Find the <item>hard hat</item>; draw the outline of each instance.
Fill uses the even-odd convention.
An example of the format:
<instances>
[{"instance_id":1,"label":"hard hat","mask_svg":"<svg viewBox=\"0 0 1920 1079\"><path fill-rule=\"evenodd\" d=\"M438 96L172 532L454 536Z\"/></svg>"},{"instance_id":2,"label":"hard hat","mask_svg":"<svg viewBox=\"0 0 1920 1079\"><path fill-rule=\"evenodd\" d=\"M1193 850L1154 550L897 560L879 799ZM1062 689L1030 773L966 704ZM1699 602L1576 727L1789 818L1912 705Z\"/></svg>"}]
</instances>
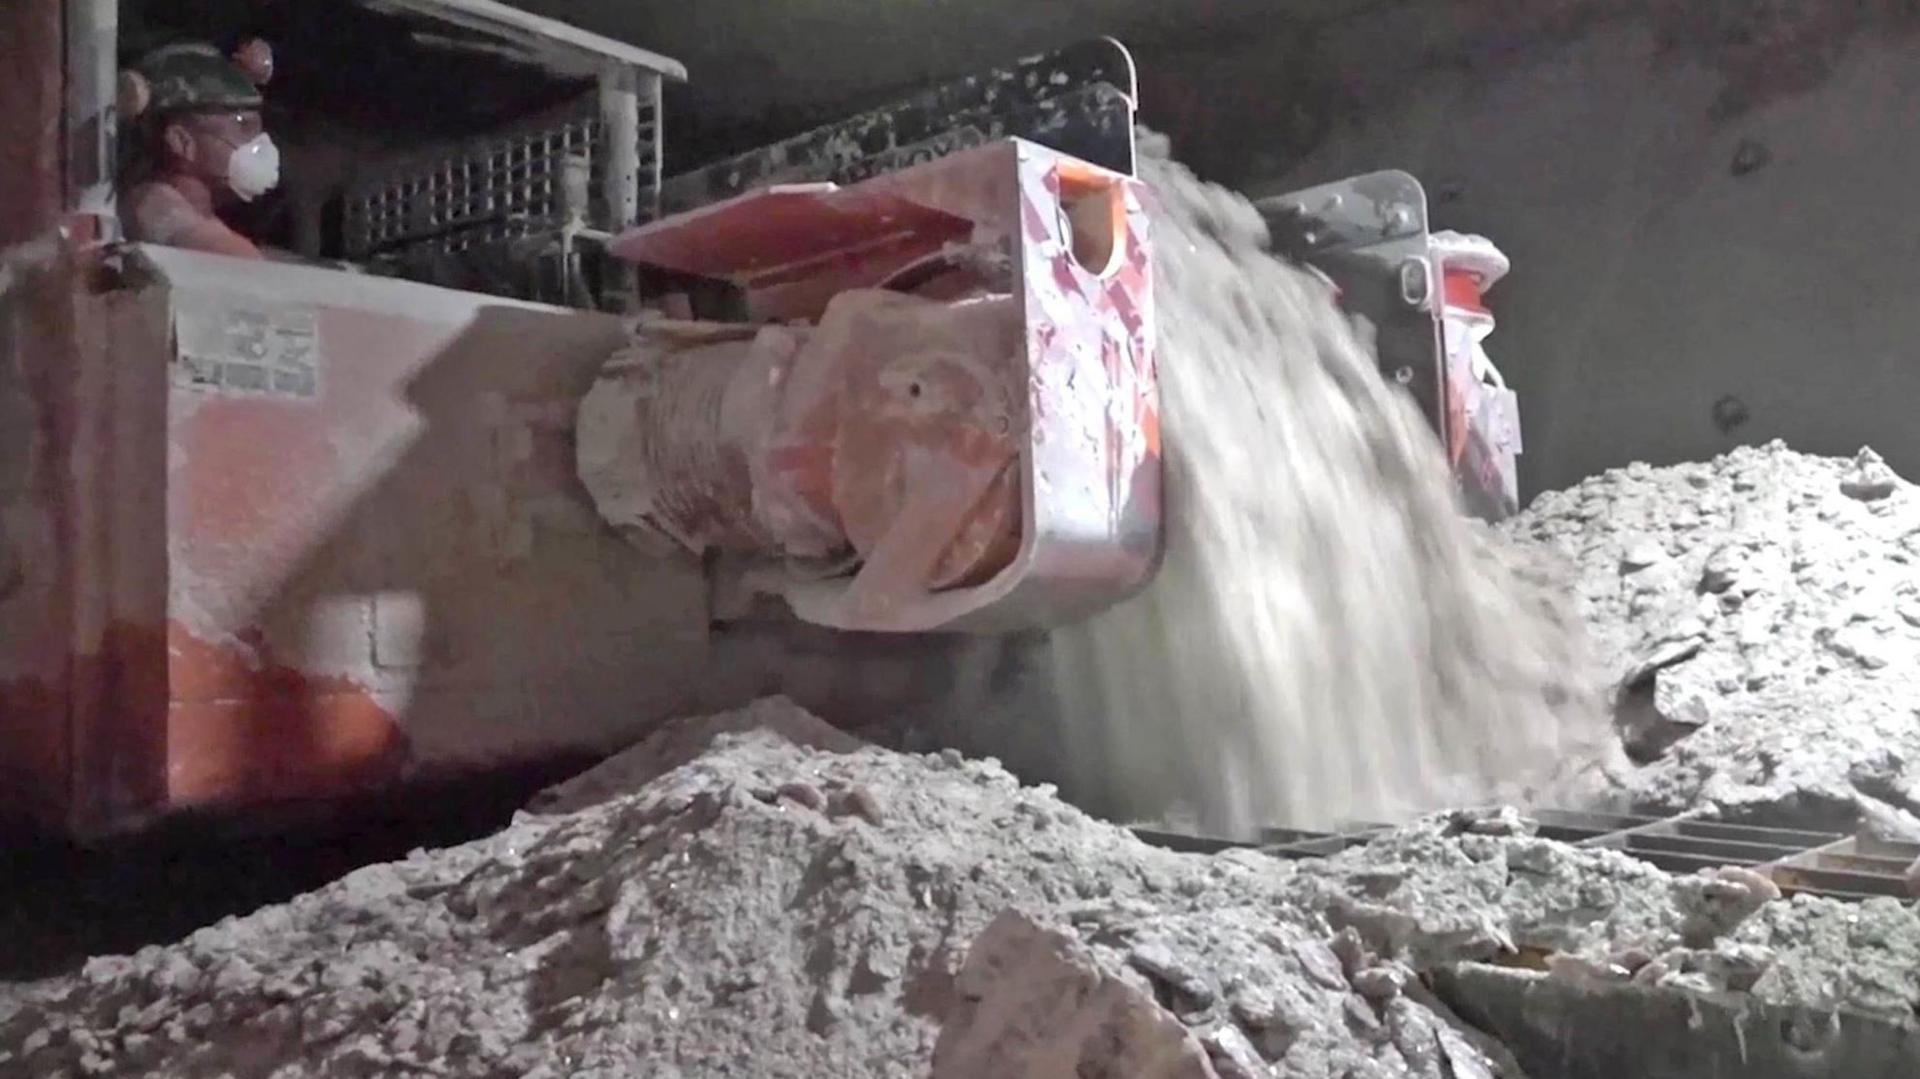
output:
<instances>
[{"instance_id":1,"label":"hard hat","mask_svg":"<svg viewBox=\"0 0 1920 1079\"><path fill-rule=\"evenodd\" d=\"M123 98L129 96L140 103L136 111L163 115L180 112L251 111L260 109L265 102L256 81L233 60L209 44L188 43L165 46L145 55L122 82L136 83L131 89L123 84Z\"/></svg>"}]
</instances>

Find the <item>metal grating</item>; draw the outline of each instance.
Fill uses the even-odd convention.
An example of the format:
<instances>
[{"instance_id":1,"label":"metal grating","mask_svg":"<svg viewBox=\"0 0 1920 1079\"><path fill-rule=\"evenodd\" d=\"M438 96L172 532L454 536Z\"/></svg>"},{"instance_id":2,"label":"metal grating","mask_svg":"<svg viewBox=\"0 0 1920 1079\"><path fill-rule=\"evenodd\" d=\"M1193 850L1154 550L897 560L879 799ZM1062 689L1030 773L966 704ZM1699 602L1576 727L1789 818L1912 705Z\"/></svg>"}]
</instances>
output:
<instances>
[{"instance_id":1,"label":"metal grating","mask_svg":"<svg viewBox=\"0 0 1920 1079\"><path fill-rule=\"evenodd\" d=\"M1678 874L1727 866L1737 866L1764 870L1774 863L1843 838L1839 834L1735 825L1685 818L1672 818L1646 821L1578 841L1577 845L1615 849Z\"/></svg>"},{"instance_id":2,"label":"metal grating","mask_svg":"<svg viewBox=\"0 0 1920 1079\"><path fill-rule=\"evenodd\" d=\"M1752 868L1771 877L1786 894L1800 893L1854 901L1875 897L1912 898L1906 874L1920 856L1920 844L1884 841L1825 832L1737 825L1680 817L1663 818L1542 809L1527 814L1538 825L1538 836L1580 846L1613 848L1676 874L1729 866ZM1365 843L1391 828L1375 824L1358 824L1332 832L1270 830L1256 843L1138 828L1133 831L1144 841L1170 849L1206 853L1240 847L1287 859L1326 857Z\"/></svg>"},{"instance_id":3,"label":"metal grating","mask_svg":"<svg viewBox=\"0 0 1920 1079\"><path fill-rule=\"evenodd\" d=\"M425 254L459 254L554 232L565 222L563 177L569 157L584 159L589 177L587 223L603 228L610 219L605 192L609 153L597 95L589 92L561 110L490 135L407 155L357 179L347 190L344 219L346 253L354 260ZM642 80L638 112L640 162L638 213L642 221L657 214L660 173L660 100L658 80Z\"/></svg>"},{"instance_id":4,"label":"metal grating","mask_svg":"<svg viewBox=\"0 0 1920 1079\"><path fill-rule=\"evenodd\" d=\"M1795 854L1771 866L1770 873L1784 890L1853 899L1889 896L1904 898L1914 896L1907 873L1920 861L1920 844L1879 840L1863 837L1845 837L1820 847Z\"/></svg>"}]
</instances>

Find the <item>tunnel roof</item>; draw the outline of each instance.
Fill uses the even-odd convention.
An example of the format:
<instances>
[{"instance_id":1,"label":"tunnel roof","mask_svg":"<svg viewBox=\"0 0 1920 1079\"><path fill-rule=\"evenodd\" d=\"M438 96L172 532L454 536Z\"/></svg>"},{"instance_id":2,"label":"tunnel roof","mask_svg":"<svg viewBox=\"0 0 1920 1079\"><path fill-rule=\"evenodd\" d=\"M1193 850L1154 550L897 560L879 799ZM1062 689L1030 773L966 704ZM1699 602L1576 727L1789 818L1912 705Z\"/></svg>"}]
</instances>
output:
<instances>
[{"instance_id":1,"label":"tunnel roof","mask_svg":"<svg viewBox=\"0 0 1920 1079\"><path fill-rule=\"evenodd\" d=\"M416 40L457 50L488 53L519 62L536 64L558 75L591 76L607 66L608 61L639 68L678 82L688 77L683 64L661 54L583 30L559 20L536 15L496 0L359 0L363 7L433 26L416 32Z\"/></svg>"}]
</instances>

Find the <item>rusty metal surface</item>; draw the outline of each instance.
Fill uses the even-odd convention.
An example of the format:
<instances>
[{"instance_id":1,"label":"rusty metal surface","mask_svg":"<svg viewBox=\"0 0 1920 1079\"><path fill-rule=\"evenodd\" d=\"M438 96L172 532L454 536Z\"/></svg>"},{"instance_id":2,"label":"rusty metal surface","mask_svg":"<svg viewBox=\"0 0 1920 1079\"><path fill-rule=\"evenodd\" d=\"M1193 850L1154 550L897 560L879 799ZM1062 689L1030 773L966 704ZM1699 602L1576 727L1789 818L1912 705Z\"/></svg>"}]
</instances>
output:
<instances>
[{"instance_id":1,"label":"rusty metal surface","mask_svg":"<svg viewBox=\"0 0 1920 1079\"><path fill-rule=\"evenodd\" d=\"M1004 567L1017 543L1020 505L1010 466L1020 447L1014 416L1020 373L1012 363L1021 351L1019 305L1006 295L955 303L864 288L836 296L816 326L776 326L705 338L644 331L636 345L614 356L580 406L576 446L580 475L602 516L628 534L656 532L690 553L715 551L819 559L855 558L864 563L849 586L883 607L891 596L978 582Z\"/></svg>"},{"instance_id":2,"label":"rusty metal surface","mask_svg":"<svg viewBox=\"0 0 1920 1079\"><path fill-rule=\"evenodd\" d=\"M1340 287L1342 306L1368 318L1376 327L1376 346L1381 373L1408 391L1444 445L1450 438L1446 360L1438 311L1429 302L1437 274L1430 257L1428 199L1418 180L1403 171L1385 170L1262 199L1256 205L1269 225L1277 251L1325 272Z\"/></svg>"},{"instance_id":3,"label":"rusty metal surface","mask_svg":"<svg viewBox=\"0 0 1920 1079\"><path fill-rule=\"evenodd\" d=\"M1812 849L1799 851L1770 865L1769 872L1785 891L1810 893L1845 898L1891 897L1920 900L1920 843L1885 840L1862 836L1836 838Z\"/></svg>"},{"instance_id":4,"label":"rusty metal surface","mask_svg":"<svg viewBox=\"0 0 1920 1079\"><path fill-rule=\"evenodd\" d=\"M72 521L66 477L78 366L71 265L51 262L28 270L0 297L0 627L0 736L0 815L52 826L62 822L69 797L68 674L72 623Z\"/></svg>"},{"instance_id":5,"label":"rusty metal surface","mask_svg":"<svg viewBox=\"0 0 1920 1079\"><path fill-rule=\"evenodd\" d=\"M902 241L921 250L965 237L973 226L967 219L897 196L860 187L844 188L824 183L778 186L749 193L626 231L609 246L619 258L680 272L731 281L751 292L816 275L825 263L889 250Z\"/></svg>"},{"instance_id":6,"label":"rusty metal surface","mask_svg":"<svg viewBox=\"0 0 1920 1079\"><path fill-rule=\"evenodd\" d=\"M8 0L0 5L0 94L0 144L8 148L0 158L0 249L37 238L53 229L65 208L61 130L64 87L64 68L61 0Z\"/></svg>"},{"instance_id":7,"label":"rusty metal surface","mask_svg":"<svg viewBox=\"0 0 1920 1079\"><path fill-rule=\"evenodd\" d=\"M979 589L978 600L954 627L988 631L1067 622L1090 615L1143 587L1158 564L1161 538L1161 450L1149 228L1139 181L1084 164L1027 142L1002 144L1017 179L1015 219L1010 222L1017 290L1025 305L1028 428L1021 477L1026 516L1021 549L1010 569ZM952 195L931 168L926 187L941 196Z\"/></svg>"},{"instance_id":8,"label":"rusty metal surface","mask_svg":"<svg viewBox=\"0 0 1920 1079\"><path fill-rule=\"evenodd\" d=\"M83 310L67 346L41 354L23 393L42 431L30 445L6 442L0 476L30 465L43 481L0 505L9 536L28 535L22 589L43 613L31 638L0 644L0 685L10 722L0 729L4 808L33 811L42 824L85 836L129 829L171 812L339 797L399 781L610 747L697 699L706 670L704 591L695 568L638 557L598 521L573 477L572 405L623 332L617 319L297 266L249 263L178 251L135 249L125 284L94 297L63 285ZM18 703L32 704L38 724L12 722Z\"/></svg>"},{"instance_id":9,"label":"rusty metal surface","mask_svg":"<svg viewBox=\"0 0 1920 1079\"><path fill-rule=\"evenodd\" d=\"M1748 868L1767 875L1787 894L1801 893L1854 901L1878 897L1917 898L1912 870L1920 863L1920 844L1812 830L1727 823L1684 816L1666 817L1541 808L1528 811L1540 837L1585 847L1614 849L1678 875L1729 866ZM1357 824L1331 832L1294 832L1253 842L1145 828L1132 829L1143 841L1170 849L1210 853L1233 848L1250 848L1285 859L1326 857L1365 843L1389 828L1382 824Z\"/></svg>"},{"instance_id":10,"label":"rusty metal surface","mask_svg":"<svg viewBox=\"0 0 1920 1079\"><path fill-rule=\"evenodd\" d=\"M138 761L151 758L164 714L164 638L155 631L164 615L165 572L162 549L133 539L161 535L165 461L157 446L165 415L163 377L151 368L121 367L113 357L117 340L165 330L164 313L132 296L90 296L79 284L79 268L61 259L35 275L30 290L9 300L4 317L13 330L0 390L7 411L24 422L0 443L0 472L12 478L0 491L0 546L10 564L0 572L13 582L0 603L0 715L7 717L0 754L15 779L0 790L0 814L56 828L90 829L125 807L152 799L156 780Z\"/></svg>"},{"instance_id":11,"label":"rusty metal surface","mask_svg":"<svg viewBox=\"0 0 1920 1079\"><path fill-rule=\"evenodd\" d=\"M800 548L799 553L822 553L843 539L829 524L811 541L780 531L757 506L753 474L755 448L776 414L780 391L802 339L794 332L776 328L758 332L743 327L732 333L721 331L694 335L659 329L641 333L635 343L612 356L579 406L575 442L578 473L601 516L643 548L666 550L652 541L655 534L691 554L708 551L755 552L786 545Z\"/></svg>"},{"instance_id":12,"label":"rusty metal surface","mask_svg":"<svg viewBox=\"0 0 1920 1079\"><path fill-rule=\"evenodd\" d=\"M782 356L758 363L747 346L709 347L705 374L684 374L678 353L621 359L582 408L581 473L615 524L672 519L661 530L695 552L736 540L766 556L847 554L859 564L849 573L788 579L783 593L801 619L837 628L897 632L1006 629L1050 625L1084 616L1125 597L1151 577L1160 545L1160 454L1147 229L1139 181L1015 139L869 180L851 189L818 184L751 195L627 233L614 245L623 255L732 279L758 316L814 319ZM894 280L949 287L941 299L875 289ZM654 444L667 423L681 424L679 456ZM759 446L752 425L727 419L758 410L768 434ZM728 443L730 464L699 448ZM754 521L725 528L715 518L730 513ZM687 467L663 472L670 456Z\"/></svg>"}]
</instances>

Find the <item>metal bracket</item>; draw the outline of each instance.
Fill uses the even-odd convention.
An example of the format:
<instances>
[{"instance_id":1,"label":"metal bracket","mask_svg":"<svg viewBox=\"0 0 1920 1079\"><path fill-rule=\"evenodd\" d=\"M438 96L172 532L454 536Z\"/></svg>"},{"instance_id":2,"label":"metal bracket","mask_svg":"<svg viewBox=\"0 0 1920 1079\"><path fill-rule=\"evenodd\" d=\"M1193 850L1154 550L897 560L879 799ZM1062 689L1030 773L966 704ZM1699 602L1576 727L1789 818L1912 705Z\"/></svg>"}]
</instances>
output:
<instances>
[{"instance_id":1,"label":"metal bracket","mask_svg":"<svg viewBox=\"0 0 1920 1079\"><path fill-rule=\"evenodd\" d=\"M1362 252L1384 259L1383 246L1419 240L1422 255L1429 228L1426 193L1416 178L1403 171L1391 170L1361 175L1307 189L1257 200L1256 205L1268 222L1276 249L1310 263L1346 252Z\"/></svg>"},{"instance_id":2,"label":"metal bracket","mask_svg":"<svg viewBox=\"0 0 1920 1079\"><path fill-rule=\"evenodd\" d=\"M1116 172L1134 174L1134 112L1137 95L1134 61L1121 43L1103 38L1021 61L1014 66L941 84L900 101L671 178L662 185L662 208L670 214L696 208L758 188L809 182L849 184L1006 138L1019 137Z\"/></svg>"},{"instance_id":3,"label":"metal bracket","mask_svg":"<svg viewBox=\"0 0 1920 1079\"><path fill-rule=\"evenodd\" d=\"M1381 373L1410 391L1443 440L1448 436L1441 384L1444 350L1438 313L1430 302L1434 289L1428 251L1429 222L1427 197L1418 179L1403 171L1391 170L1362 175L1257 201L1276 252L1321 270L1340 288L1345 306L1374 324Z\"/></svg>"}]
</instances>

